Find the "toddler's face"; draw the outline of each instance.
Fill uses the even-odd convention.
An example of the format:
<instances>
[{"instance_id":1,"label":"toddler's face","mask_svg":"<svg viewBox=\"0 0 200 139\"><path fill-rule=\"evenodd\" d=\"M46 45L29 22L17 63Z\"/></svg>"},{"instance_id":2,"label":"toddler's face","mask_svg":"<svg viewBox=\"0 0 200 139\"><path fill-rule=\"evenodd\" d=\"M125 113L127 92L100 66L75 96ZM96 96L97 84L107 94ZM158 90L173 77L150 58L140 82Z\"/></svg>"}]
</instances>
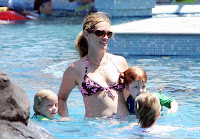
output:
<instances>
[{"instance_id":1,"label":"toddler's face","mask_svg":"<svg viewBox=\"0 0 200 139\"><path fill-rule=\"evenodd\" d=\"M146 91L146 82L138 80L136 80L134 81L128 85L128 90L130 94L132 97L133 98L135 99L139 94L147 92Z\"/></svg>"},{"instance_id":2,"label":"toddler's face","mask_svg":"<svg viewBox=\"0 0 200 139\"><path fill-rule=\"evenodd\" d=\"M41 104L40 110L40 114L48 117L52 119L55 118L56 115L58 111L58 99L57 95L49 95L51 96L47 96L46 99L45 97Z\"/></svg>"},{"instance_id":3,"label":"toddler's face","mask_svg":"<svg viewBox=\"0 0 200 139\"><path fill-rule=\"evenodd\" d=\"M52 9L53 9L51 1L47 2L46 2L41 9L41 13L42 13L47 16L52 14Z\"/></svg>"}]
</instances>

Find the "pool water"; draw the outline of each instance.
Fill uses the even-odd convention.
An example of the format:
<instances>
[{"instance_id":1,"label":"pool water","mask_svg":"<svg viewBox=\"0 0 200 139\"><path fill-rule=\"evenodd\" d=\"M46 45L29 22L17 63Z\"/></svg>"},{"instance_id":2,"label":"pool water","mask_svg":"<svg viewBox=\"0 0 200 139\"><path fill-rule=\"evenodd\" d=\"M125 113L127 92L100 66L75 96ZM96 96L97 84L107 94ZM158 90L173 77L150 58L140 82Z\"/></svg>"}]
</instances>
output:
<instances>
[{"instance_id":1,"label":"pool water","mask_svg":"<svg viewBox=\"0 0 200 139\"><path fill-rule=\"evenodd\" d=\"M179 104L179 109L177 113L173 114L167 114L167 108L163 108L161 116L157 123L158 125L178 127L177 130L169 133L165 133L154 136L149 134L143 135L138 135L130 132L126 132L126 128L132 123L137 121L134 116L129 116L124 119L108 119L104 118L86 119L84 117L85 110L81 94L76 87L74 88L68 100L69 109L69 113L73 120L66 122L59 122L55 121L49 122L35 122L44 127L57 138L138 138L187 138L194 139L200 137L200 118L199 114L200 106L200 57L162 57L134 56L128 57L126 57L129 67L135 65L139 66L146 70L148 77L148 82L147 87L149 91L157 92L161 87L165 95L175 98ZM1 34L0 35L0 70L5 71L11 79L14 82L26 91L31 103L31 117L33 113L32 107L34 94L39 90L45 88L58 92L59 87L62 79L62 75L68 64L78 59L79 57L74 48L74 41L82 26L81 27L82 18L74 17L60 18L44 19L15 24L5 25L0 25ZM135 20L133 19L113 19L114 24L122 23L128 20ZM58 114L56 118L60 118Z\"/></svg>"}]
</instances>

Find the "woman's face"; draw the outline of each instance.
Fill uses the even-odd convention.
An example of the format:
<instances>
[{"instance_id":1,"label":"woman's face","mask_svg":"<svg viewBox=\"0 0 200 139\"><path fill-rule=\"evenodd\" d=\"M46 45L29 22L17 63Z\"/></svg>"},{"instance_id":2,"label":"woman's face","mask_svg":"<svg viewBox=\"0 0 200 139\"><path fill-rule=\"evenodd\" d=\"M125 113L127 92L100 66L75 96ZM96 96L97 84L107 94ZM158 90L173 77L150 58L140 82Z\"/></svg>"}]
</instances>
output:
<instances>
[{"instance_id":1,"label":"woman's face","mask_svg":"<svg viewBox=\"0 0 200 139\"><path fill-rule=\"evenodd\" d=\"M41 13L47 16L52 14L52 8L53 10L52 3L53 2L49 1L47 2L41 7L40 12Z\"/></svg>"},{"instance_id":2,"label":"woman's face","mask_svg":"<svg viewBox=\"0 0 200 139\"><path fill-rule=\"evenodd\" d=\"M90 47L94 49L100 50L99 49L103 50L107 50L107 45L110 39L108 36L108 35L112 34L108 32L110 32L110 25L109 23L105 21L106 22L101 22L95 25L95 27L93 31L93 33L89 33L87 32L86 38L88 42L89 48L90 50ZM106 34L102 36L97 36L95 33L96 31L101 32L99 31L103 32L102 31ZM110 34L107 34L108 33Z\"/></svg>"},{"instance_id":3,"label":"woman's face","mask_svg":"<svg viewBox=\"0 0 200 139\"><path fill-rule=\"evenodd\" d=\"M44 99L41 104L39 110L40 114L48 117L53 119L53 117L54 119L58 111L58 99L57 95L50 95L45 98Z\"/></svg>"}]
</instances>

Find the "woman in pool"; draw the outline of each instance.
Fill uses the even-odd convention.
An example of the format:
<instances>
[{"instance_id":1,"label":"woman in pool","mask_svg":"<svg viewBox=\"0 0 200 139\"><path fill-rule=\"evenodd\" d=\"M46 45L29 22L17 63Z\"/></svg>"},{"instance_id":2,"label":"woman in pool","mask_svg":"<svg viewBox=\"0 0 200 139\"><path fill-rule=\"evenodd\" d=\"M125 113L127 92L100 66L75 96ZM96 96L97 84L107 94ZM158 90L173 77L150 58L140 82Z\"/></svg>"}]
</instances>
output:
<instances>
[{"instance_id":1,"label":"woman in pool","mask_svg":"<svg viewBox=\"0 0 200 139\"><path fill-rule=\"evenodd\" d=\"M34 9L39 16L50 16L52 13L53 6L52 5L52 1L50 0L35 0L34 3Z\"/></svg>"},{"instance_id":2,"label":"woman in pool","mask_svg":"<svg viewBox=\"0 0 200 139\"><path fill-rule=\"evenodd\" d=\"M120 72L124 72L128 67L127 63L124 57L111 54L107 52L107 46L109 41L113 34L110 29L111 23L109 17L106 13L102 12L95 12L97 13L92 13L85 17L83 24L83 29L78 36L76 42L76 48L79 53L80 59L70 64L64 73L62 82L60 87L58 96L59 102L59 112L60 116L65 117L69 117L67 104L66 102L73 88L76 86L78 87L82 95L85 106L85 117L92 118L96 117L113 116L113 115L122 116L128 115L128 111L125 102L123 90L124 86L119 83L119 78Z\"/></svg>"}]
</instances>

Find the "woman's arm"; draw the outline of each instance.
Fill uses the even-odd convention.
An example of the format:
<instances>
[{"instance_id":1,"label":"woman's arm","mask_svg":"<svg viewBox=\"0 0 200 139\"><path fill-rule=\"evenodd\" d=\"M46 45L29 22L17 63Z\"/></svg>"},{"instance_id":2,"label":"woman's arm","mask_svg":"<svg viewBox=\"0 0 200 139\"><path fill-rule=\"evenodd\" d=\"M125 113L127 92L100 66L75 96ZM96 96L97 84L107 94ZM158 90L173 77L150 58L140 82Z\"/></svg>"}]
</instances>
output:
<instances>
[{"instance_id":1,"label":"woman's arm","mask_svg":"<svg viewBox=\"0 0 200 139\"><path fill-rule=\"evenodd\" d=\"M121 61L120 68L120 72L123 72L127 70L128 68L128 64L125 58L121 56L121 60L119 61ZM128 90L126 89L125 88L123 92L124 94L124 98L126 102L127 100L127 99L129 96L130 95Z\"/></svg>"},{"instance_id":2,"label":"woman's arm","mask_svg":"<svg viewBox=\"0 0 200 139\"><path fill-rule=\"evenodd\" d=\"M64 117L68 117L69 113L68 115L68 110L67 103L66 103L70 93L72 90L77 84L76 79L76 75L77 77L76 71L74 67L74 64L70 64L69 66L64 73L61 85L60 86L60 87L58 95L58 112L60 116Z\"/></svg>"}]
</instances>

